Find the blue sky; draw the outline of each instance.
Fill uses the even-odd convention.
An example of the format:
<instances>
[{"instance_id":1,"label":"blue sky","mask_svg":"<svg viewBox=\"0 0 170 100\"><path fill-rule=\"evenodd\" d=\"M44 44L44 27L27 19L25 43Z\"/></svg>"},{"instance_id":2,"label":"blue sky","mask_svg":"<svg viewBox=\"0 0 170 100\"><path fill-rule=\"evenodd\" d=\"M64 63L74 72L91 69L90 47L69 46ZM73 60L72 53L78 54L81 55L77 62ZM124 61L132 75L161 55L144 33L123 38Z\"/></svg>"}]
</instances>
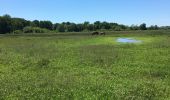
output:
<instances>
[{"instance_id":1,"label":"blue sky","mask_svg":"<svg viewBox=\"0 0 170 100\"><path fill-rule=\"evenodd\" d=\"M0 0L0 15L9 14L13 17L19 17L31 20L37 19L38 20L49 20L53 22L53 23L67 21L79 23L86 21L94 22L95 21L101 21L116 22L122 24L129 25L136 24L140 24L144 22L148 25L156 24L160 26L166 25L170 25L170 0Z\"/></svg>"}]
</instances>

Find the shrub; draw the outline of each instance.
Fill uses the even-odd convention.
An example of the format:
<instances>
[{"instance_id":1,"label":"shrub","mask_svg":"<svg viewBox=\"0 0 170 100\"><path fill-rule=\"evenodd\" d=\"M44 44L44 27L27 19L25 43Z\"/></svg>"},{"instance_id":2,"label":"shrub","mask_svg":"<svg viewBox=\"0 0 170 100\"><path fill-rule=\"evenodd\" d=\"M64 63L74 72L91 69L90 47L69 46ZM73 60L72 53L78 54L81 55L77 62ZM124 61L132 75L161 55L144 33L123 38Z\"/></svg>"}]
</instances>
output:
<instances>
[{"instance_id":1,"label":"shrub","mask_svg":"<svg viewBox=\"0 0 170 100\"><path fill-rule=\"evenodd\" d=\"M24 26L23 32L26 33L33 33L33 28L29 26L25 27Z\"/></svg>"},{"instance_id":2,"label":"shrub","mask_svg":"<svg viewBox=\"0 0 170 100\"><path fill-rule=\"evenodd\" d=\"M12 33L16 34L20 34L24 32L21 30L16 30Z\"/></svg>"},{"instance_id":3,"label":"shrub","mask_svg":"<svg viewBox=\"0 0 170 100\"><path fill-rule=\"evenodd\" d=\"M47 29L37 27L33 27L27 26L29 27L25 27L23 30L24 33L42 33L49 32L49 30Z\"/></svg>"},{"instance_id":4,"label":"shrub","mask_svg":"<svg viewBox=\"0 0 170 100\"><path fill-rule=\"evenodd\" d=\"M121 31L122 30L120 26L116 26L114 30L117 31Z\"/></svg>"},{"instance_id":5,"label":"shrub","mask_svg":"<svg viewBox=\"0 0 170 100\"><path fill-rule=\"evenodd\" d=\"M36 33L44 33L48 31L47 29L43 29L38 27L33 27L33 32Z\"/></svg>"}]
</instances>

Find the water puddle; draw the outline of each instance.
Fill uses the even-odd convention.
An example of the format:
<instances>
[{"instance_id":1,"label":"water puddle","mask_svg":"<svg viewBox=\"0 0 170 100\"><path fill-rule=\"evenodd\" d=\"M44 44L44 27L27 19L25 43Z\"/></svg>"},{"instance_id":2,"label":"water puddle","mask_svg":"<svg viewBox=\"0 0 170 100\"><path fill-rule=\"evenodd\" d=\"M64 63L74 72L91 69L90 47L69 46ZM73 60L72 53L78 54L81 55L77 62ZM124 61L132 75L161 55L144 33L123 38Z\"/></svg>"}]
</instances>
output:
<instances>
[{"instance_id":1,"label":"water puddle","mask_svg":"<svg viewBox=\"0 0 170 100\"><path fill-rule=\"evenodd\" d=\"M131 38L119 38L118 37L117 42L122 43L141 43L142 41Z\"/></svg>"}]
</instances>

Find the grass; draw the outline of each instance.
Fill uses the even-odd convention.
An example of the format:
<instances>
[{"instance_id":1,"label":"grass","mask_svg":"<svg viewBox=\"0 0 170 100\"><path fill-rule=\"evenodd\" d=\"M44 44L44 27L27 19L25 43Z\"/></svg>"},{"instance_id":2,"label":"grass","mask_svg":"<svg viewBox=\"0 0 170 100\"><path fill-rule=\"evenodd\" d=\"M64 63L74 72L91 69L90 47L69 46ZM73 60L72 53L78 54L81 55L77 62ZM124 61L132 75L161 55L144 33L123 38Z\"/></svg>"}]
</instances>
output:
<instances>
[{"instance_id":1,"label":"grass","mask_svg":"<svg viewBox=\"0 0 170 100\"><path fill-rule=\"evenodd\" d=\"M0 35L0 99L32 99L36 100L41 99L98 99L106 100L104 99L129 100L170 100L170 31L166 30L166 31L160 30L162 31L140 31L118 32L108 32L108 35L104 36L92 36L87 33L74 33L48 34L39 34L5 35ZM143 41L143 43L137 44L128 44L116 43L117 37L132 37Z\"/></svg>"}]
</instances>

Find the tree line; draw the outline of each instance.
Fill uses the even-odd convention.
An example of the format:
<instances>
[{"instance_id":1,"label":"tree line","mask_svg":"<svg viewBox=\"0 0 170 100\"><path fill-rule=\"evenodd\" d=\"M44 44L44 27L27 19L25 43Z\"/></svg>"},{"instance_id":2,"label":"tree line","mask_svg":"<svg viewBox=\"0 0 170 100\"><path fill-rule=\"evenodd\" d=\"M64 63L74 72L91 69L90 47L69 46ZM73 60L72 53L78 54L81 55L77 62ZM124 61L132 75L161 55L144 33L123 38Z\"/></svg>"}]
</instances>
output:
<instances>
[{"instance_id":1,"label":"tree line","mask_svg":"<svg viewBox=\"0 0 170 100\"><path fill-rule=\"evenodd\" d=\"M149 27L146 27L146 24L144 23L138 26L139 25L135 25L129 26L125 25L116 23L103 22L97 21L93 23L87 22L82 23L78 23L78 24L70 22L54 23L54 24L50 21L42 21L36 20L32 21L26 20L23 18L13 18L9 15L5 14L7 15L0 16L0 34L11 33L17 33L21 32L28 33L41 33L50 31L61 32L75 32L88 31L105 30L121 31L124 30L148 30L146 29L155 30L162 28L157 26L158 25L153 25ZM169 29L169 27L162 27L165 29Z\"/></svg>"}]
</instances>

